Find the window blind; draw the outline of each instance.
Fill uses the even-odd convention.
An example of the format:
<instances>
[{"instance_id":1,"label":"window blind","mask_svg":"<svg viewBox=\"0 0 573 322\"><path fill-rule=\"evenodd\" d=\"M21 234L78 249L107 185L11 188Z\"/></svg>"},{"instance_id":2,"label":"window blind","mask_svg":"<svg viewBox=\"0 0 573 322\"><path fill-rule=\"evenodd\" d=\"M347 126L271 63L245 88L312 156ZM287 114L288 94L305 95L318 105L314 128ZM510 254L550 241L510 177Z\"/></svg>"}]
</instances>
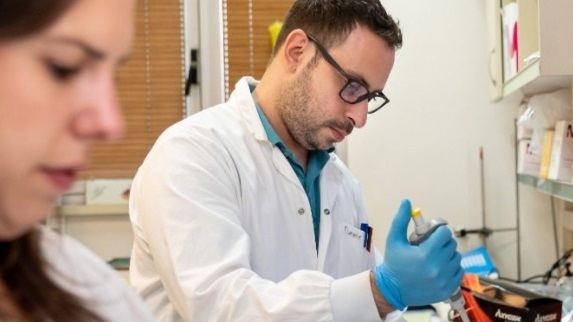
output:
<instances>
[{"instance_id":1,"label":"window blind","mask_svg":"<svg viewBox=\"0 0 573 322\"><path fill-rule=\"evenodd\" d=\"M92 150L90 167L80 175L83 179L106 178L132 178L160 133L170 125L182 119L185 115L184 90L183 13L182 0L139 0L137 6L135 21L135 39L129 61L120 70L117 78L119 99L124 113L127 132L122 140L112 143L97 143Z\"/></svg>"},{"instance_id":2,"label":"window blind","mask_svg":"<svg viewBox=\"0 0 573 322\"><path fill-rule=\"evenodd\" d=\"M225 79L225 97L228 98L233 89L236 82L243 76L252 76L258 79L262 76L272 54L271 41L268 28L274 21L283 21L284 16L295 0L223 0L223 16Z\"/></svg>"}]
</instances>

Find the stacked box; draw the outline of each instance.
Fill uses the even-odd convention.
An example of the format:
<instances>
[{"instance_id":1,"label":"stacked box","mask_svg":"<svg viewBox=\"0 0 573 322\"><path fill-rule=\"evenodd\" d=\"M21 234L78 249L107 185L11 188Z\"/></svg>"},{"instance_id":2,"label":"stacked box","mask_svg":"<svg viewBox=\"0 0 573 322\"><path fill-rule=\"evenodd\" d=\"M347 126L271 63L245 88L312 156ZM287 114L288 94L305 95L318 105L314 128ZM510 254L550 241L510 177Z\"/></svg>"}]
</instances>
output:
<instances>
[{"instance_id":1,"label":"stacked box","mask_svg":"<svg viewBox=\"0 0 573 322\"><path fill-rule=\"evenodd\" d=\"M552 147L554 134L554 130L545 130L542 148L541 162L540 165L539 178L543 179L547 179L549 175L549 171L551 159Z\"/></svg>"},{"instance_id":2,"label":"stacked box","mask_svg":"<svg viewBox=\"0 0 573 322\"><path fill-rule=\"evenodd\" d=\"M465 308L470 320L476 322L481 321L504 322L510 321L529 322L539 321L548 322L561 322L562 302L558 299L530 291L520 287L516 284L511 282L493 279L466 273L462 282L462 291L465 302ZM454 318L454 321L461 322L459 316Z\"/></svg>"},{"instance_id":3,"label":"stacked box","mask_svg":"<svg viewBox=\"0 0 573 322\"><path fill-rule=\"evenodd\" d=\"M541 155L533 154L530 148L531 144L531 140L521 140L518 144L518 157L517 174L525 174L533 176L538 176L540 172Z\"/></svg>"},{"instance_id":4,"label":"stacked box","mask_svg":"<svg viewBox=\"0 0 573 322\"><path fill-rule=\"evenodd\" d=\"M564 120L556 123L553 139L551 156L548 179L562 181L570 181L573 174L572 165L573 167L573 124L569 121L565 121Z\"/></svg>"}]
</instances>

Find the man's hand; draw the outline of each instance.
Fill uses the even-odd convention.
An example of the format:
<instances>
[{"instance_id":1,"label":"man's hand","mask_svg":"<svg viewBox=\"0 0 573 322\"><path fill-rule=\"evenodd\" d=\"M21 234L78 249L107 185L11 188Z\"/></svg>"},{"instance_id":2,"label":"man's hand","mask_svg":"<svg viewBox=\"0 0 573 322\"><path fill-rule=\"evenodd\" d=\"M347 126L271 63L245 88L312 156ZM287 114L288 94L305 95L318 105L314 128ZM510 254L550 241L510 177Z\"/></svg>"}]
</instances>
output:
<instances>
[{"instance_id":1,"label":"man's hand","mask_svg":"<svg viewBox=\"0 0 573 322\"><path fill-rule=\"evenodd\" d=\"M384 262L373 270L376 285L386 300L396 309L401 310L408 306L415 306L431 304L445 300L451 296L460 284L463 276L463 271L460 265L462 256L456 251L457 243L453 238L450 230L445 226L440 227L422 243L416 246L410 244L407 238L407 230L411 215L411 203L404 199L393 221L387 238L384 256Z\"/></svg>"}]
</instances>

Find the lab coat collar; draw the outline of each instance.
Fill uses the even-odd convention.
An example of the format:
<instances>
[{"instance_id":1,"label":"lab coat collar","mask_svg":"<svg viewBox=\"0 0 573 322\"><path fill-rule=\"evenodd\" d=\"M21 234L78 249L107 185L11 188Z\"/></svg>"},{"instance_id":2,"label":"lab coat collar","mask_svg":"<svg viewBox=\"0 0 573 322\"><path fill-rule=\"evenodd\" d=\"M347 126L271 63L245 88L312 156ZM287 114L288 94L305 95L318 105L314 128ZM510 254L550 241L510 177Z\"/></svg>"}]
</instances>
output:
<instances>
[{"instance_id":1,"label":"lab coat collar","mask_svg":"<svg viewBox=\"0 0 573 322\"><path fill-rule=\"evenodd\" d=\"M268 138L266 131L258 114L256 106L251 93L251 86L257 86L259 82L251 77L242 77L237 83L234 90L229 99L228 103L239 111L245 122L247 129L252 133L254 138L258 141L265 142L268 146L272 157L273 163L278 172L288 180L299 188L303 193L304 190L296 174L288 162L286 158L279 149L274 147Z\"/></svg>"},{"instance_id":2,"label":"lab coat collar","mask_svg":"<svg viewBox=\"0 0 573 322\"><path fill-rule=\"evenodd\" d=\"M258 86L259 81L251 77L243 77L236 83L235 88L229 99L229 103L236 106L239 110L245 121L247 127L253 134L255 138L260 141L268 141L268 137L257 112L255 103L250 90L250 86Z\"/></svg>"}]
</instances>

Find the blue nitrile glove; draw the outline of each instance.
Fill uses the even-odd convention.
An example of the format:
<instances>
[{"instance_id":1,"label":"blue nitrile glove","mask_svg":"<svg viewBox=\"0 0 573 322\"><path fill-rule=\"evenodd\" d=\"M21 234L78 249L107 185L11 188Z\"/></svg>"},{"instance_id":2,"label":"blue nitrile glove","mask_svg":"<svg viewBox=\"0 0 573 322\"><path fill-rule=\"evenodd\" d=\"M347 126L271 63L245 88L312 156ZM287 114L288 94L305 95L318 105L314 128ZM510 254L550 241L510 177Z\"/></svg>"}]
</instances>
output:
<instances>
[{"instance_id":1,"label":"blue nitrile glove","mask_svg":"<svg viewBox=\"0 0 573 322\"><path fill-rule=\"evenodd\" d=\"M398 310L402 310L407 306L415 306L426 305L446 300L452 295L461 282L463 275L463 271L460 265L462 256L456 251L457 243L453 238L450 230L445 226L438 227L427 239L417 246L411 245L407 238L407 230L411 215L411 205L409 200L404 200L393 221L387 237L384 258L384 262L373 270L376 283L380 291L389 303Z\"/></svg>"}]
</instances>

